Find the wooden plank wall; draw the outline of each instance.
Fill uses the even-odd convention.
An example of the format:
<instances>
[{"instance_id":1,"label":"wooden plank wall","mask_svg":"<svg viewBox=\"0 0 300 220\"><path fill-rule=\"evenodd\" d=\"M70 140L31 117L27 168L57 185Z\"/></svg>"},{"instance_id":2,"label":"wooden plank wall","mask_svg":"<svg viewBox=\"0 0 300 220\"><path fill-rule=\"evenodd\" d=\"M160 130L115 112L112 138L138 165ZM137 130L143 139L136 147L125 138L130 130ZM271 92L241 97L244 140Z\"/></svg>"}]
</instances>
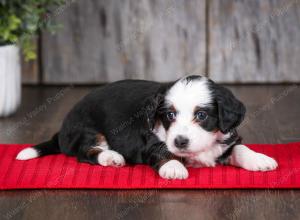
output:
<instances>
[{"instance_id":1,"label":"wooden plank wall","mask_svg":"<svg viewBox=\"0 0 300 220\"><path fill-rule=\"evenodd\" d=\"M209 11L209 71L210 77L217 81L224 82L287 82L300 81L300 0L292 0L240 1L233 1L211 0L208 7Z\"/></svg>"},{"instance_id":2,"label":"wooden plank wall","mask_svg":"<svg viewBox=\"0 0 300 220\"><path fill-rule=\"evenodd\" d=\"M205 1L193 0L171 0L163 1L143 0L125 1L113 0L87 1L79 0L54 19L63 22L64 29L55 36L44 34L42 39L43 45L42 50L44 77L46 83L88 83L114 81L126 78L151 79L167 81L176 79L196 67L200 69L199 73L203 73L205 64Z\"/></svg>"},{"instance_id":3,"label":"wooden plank wall","mask_svg":"<svg viewBox=\"0 0 300 220\"><path fill-rule=\"evenodd\" d=\"M218 82L233 83L300 82L300 31L300 0L263 0L225 0L165 0L69 0L65 6L58 9L51 19L62 23L65 27L54 36L44 32L41 37L41 78L28 81L34 82L39 81L45 84L59 84L70 83L89 84L113 81L126 78L133 78L169 81L191 73L206 75Z\"/></svg>"},{"instance_id":4,"label":"wooden plank wall","mask_svg":"<svg viewBox=\"0 0 300 220\"><path fill-rule=\"evenodd\" d=\"M22 72L22 79L23 83L32 85L39 84L40 82L40 70L39 61L41 57L38 57L36 60L26 61L21 51ZM38 40L36 37L33 41L33 45L34 43L36 46L36 51L37 55L39 53L39 49Z\"/></svg>"}]
</instances>

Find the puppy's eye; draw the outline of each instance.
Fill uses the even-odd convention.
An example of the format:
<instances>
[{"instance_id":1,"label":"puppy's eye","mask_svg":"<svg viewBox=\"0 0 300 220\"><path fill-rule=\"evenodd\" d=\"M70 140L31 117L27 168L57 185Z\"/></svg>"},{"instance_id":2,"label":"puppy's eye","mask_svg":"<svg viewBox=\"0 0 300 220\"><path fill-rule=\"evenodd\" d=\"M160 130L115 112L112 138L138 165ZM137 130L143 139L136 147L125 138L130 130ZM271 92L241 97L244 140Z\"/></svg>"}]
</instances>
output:
<instances>
[{"instance_id":1,"label":"puppy's eye","mask_svg":"<svg viewBox=\"0 0 300 220\"><path fill-rule=\"evenodd\" d=\"M171 121L175 120L176 116L176 113L174 112L167 112L167 115L166 115L169 121Z\"/></svg>"},{"instance_id":2,"label":"puppy's eye","mask_svg":"<svg viewBox=\"0 0 300 220\"><path fill-rule=\"evenodd\" d=\"M206 119L208 115L207 114L205 111L198 111L195 116L197 120L202 121Z\"/></svg>"}]
</instances>

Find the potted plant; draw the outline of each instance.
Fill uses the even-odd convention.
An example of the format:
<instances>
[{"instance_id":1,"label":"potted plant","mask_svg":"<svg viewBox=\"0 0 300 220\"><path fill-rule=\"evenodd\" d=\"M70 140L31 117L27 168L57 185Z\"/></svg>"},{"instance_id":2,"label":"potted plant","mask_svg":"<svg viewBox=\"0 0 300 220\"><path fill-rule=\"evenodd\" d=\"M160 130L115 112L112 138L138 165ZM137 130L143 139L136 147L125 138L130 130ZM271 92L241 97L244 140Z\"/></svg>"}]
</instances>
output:
<instances>
[{"instance_id":1,"label":"potted plant","mask_svg":"<svg viewBox=\"0 0 300 220\"><path fill-rule=\"evenodd\" d=\"M62 0L0 0L0 117L5 117L15 112L20 103L21 95L21 73L20 50L22 51L26 61L36 59L35 46L32 40L41 29L53 31L57 27L51 21L51 17L56 9L65 2Z\"/></svg>"}]
</instances>

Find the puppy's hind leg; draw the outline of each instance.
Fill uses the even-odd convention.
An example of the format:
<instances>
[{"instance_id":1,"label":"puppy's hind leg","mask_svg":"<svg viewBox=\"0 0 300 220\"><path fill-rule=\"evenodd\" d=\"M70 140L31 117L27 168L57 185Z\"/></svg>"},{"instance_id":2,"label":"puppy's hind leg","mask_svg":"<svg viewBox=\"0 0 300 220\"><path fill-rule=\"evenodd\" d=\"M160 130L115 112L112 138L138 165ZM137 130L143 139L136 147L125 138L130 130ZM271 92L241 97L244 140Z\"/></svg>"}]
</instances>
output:
<instances>
[{"instance_id":1,"label":"puppy's hind leg","mask_svg":"<svg viewBox=\"0 0 300 220\"><path fill-rule=\"evenodd\" d=\"M82 145L81 148L80 152L78 155L78 160L81 162L87 162L93 164L99 164L103 166L113 166L117 167L124 166L125 164L125 160L123 156L117 152L109 149L109 147L104 136L100 134L97 134L95 144L89 145Z\"/></svg>"},{"instance_id":2,"label":"puppy's hind leg","mask_svg":"<svg viewBox=\"0 0 300 220\"><path fill-rule=\"evenodd\" d=\"M243 145L235 145L233 149L232 154L230 157L229 164L246 169L246 170L255 171L267 171L276 169L278 165L276 161L272 158L260 153L255 152L247 147Z\"/></svg>"}]
</instances>

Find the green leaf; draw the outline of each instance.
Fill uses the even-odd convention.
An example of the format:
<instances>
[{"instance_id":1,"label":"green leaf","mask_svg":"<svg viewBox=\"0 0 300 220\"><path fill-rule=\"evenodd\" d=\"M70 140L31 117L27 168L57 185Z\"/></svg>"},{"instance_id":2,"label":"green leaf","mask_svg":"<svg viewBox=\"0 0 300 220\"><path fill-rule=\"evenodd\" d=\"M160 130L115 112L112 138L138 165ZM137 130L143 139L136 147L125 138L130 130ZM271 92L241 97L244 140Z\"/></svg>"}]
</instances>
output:
<instances>
[{"instance_id":1,"label":"green leaf","mask_svg":"<svg viewBox=\"0 0 300 220\"><path fill-rule=\"evenodd\" d=\"M36 53L33 51L26 51L25 55L24 53L25 57L25 61L35 60L37 57Z\"/></svg>"},{"instance_id":2,"label":"green leaf","mask_svg":"<svg viewBox=\"0 0 300 220\"><path fill-rule=\"evenodd\" d=\"M50 23L47 19L45 22L45 15L50 14L64 4L65 0L0 0L0 44L3 45L13 43L18 43L22 49L25 56L26 60L36 59L35 46L32 42L32 38L37 34L39 30L47 30L53 33L58 30L56 24L52 24L53 21L52 18Z\"/></svg>"},{"instance_id":3,"label":"green leaf","mask_svg":"<svg viewBox=\"0 0 300 220\"><path fill-rule=\"evenodd\" d=\"M15 30L20 26L21 22L21 21L17 16L13 15L12 14L9 18L9 29L11 30Z\"/></svg>"}]
</instances>

